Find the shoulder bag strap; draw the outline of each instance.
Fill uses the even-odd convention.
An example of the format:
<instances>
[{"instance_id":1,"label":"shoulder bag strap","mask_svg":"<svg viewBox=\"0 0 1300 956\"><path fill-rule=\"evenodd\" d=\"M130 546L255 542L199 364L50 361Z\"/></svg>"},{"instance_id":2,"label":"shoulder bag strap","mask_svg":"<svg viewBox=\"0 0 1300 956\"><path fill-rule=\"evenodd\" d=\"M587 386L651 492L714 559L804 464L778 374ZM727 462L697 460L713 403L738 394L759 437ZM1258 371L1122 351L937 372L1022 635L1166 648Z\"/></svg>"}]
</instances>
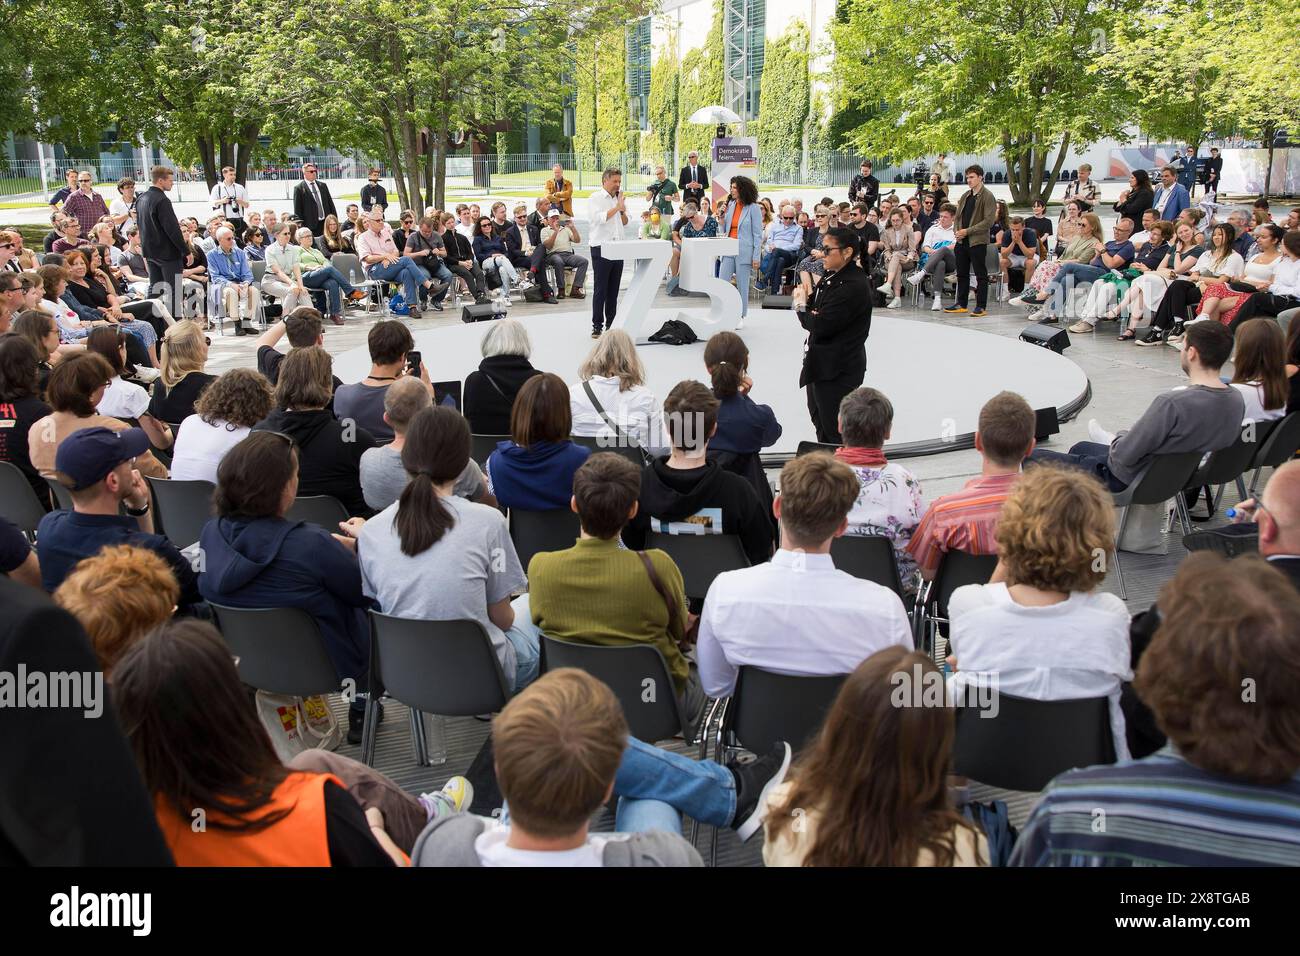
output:
<instances>
[{"instance_id":1,"label":"shoulder bag strap","mask_svg":"<svg viewBox=\"0 0 1300 956\"><path fill-rule=\"evenodd\" d=\"M652 561L644 551L635 551L644 566L653 586L664 601L668 611L670 636L674 631L678 631L678 609L653 565ZM685 632L682 630L683 637Z\"/></svg>"}]
</instances>

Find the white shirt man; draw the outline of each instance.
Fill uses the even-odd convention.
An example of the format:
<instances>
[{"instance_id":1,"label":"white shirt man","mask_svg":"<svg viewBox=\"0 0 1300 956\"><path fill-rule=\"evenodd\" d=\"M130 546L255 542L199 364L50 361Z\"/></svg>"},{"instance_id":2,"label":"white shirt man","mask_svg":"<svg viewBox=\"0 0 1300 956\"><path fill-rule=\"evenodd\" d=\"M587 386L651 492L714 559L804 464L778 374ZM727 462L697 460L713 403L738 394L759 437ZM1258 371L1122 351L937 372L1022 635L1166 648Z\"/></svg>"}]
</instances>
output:
<instances>
[{"instance_id":1,"label":"white shirt man","mask_svg":"<svg viewBox=\"0 0 1300 956\"><path fill-rule=\"evenodd\" d=\"M212 208L223 215L236 229L237 234L243 231L237 227L243 226L245 215L244 210L250 205L246 188L235 181L236 170L232 167L227 166L222 168L222 181L213 186L210 196Z\"/></svg>"},{"instance_id":2,"label":"white shirt man","mask_svg":"<svg viewBox=\"0 0 1300 956\"><path fill-rule=\"evenodd\" d=\"M621 174L604 177L601 189L594 192L588 202L589 230L589 246L598 247L606 241L618 241L625 238L625 226L627 222L625 199L621 191Z\"/></svg>"},{"instance_id":3,"label":"white shirt man","mask_svg":"<svg viewBox=\"0 0 1300 956\"><path fill-rule=\"evenodd\" d=\"M848 513L858 497L859 481L847 464L827 456L806 456L789 461L782 471L780 492L773 509L782 524L781 547L768 563L719 575L711 585L701 613L697 657L702 687L711 698L733 693L740 666L754 666L789 675L846 675L870 655L889 646L913 647L912 633L902 601L892 590L835 568L829 553L832 541L846 532ZM837 526L827 527L827 514L839 515Z\"/></svg>"},{"instance_id":4,"label":"white shirt man","mask_svg":"<svg viewBox=\"0 0 1300 956\"><path fill-rule=\"evenodd\" d=\"M592 299L593 318L592 338L597 338L606 330L612 327L616 315L618 290L621 280L623 260L601 256L601 246L605 241L622 241L628 219L625 198L621 190L621 172L616 169L607 169L602 176L602 188L594 193L588 201L589 229L589 241L594 269L594 279Z\"/></svg>"}]
</instances>

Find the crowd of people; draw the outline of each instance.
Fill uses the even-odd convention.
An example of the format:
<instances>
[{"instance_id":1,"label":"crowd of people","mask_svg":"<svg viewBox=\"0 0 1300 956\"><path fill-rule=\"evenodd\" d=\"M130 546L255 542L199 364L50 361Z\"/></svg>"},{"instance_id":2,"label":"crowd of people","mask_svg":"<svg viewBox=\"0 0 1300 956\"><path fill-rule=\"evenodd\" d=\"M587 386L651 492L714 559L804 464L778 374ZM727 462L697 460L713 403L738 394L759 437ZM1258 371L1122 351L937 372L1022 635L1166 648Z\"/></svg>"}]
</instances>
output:
<instances>
[{"instance_id":1,"label":"crowd of people","mask_svg":"<svg viewBox=\"0 0 1300 956\"><path fill-rule=\"evenodd\" d=\"M313 173L294 194L300 223L256 220L234 178L215 189L204 280L181 258L124 266L137 281L220 282L219 310L245 312L240 265L259 254L268 269L259 293L280 298L285 314L256 338L256 367L208 373L208 331L165 294L127 311L108 249L77 242L84 203L73 202L62 250L35 271L0 269L0 459L20 471L44 515L30 536L0 520L0 669L31 657L54 669L104 673L116 721L74 721L59 713L26 711L0 748L6 778L29 782L10 802L0 860L73 864L420 866L701 866L681 818L764 836L766 865L1300 865L1300 461L1273 469L1259 497L1236 504L1236 522L1253 524L1259 555L1188 557L1138 616L1102 587L1116 541L1111 493L1128 489L1160 454L1210 454L1300 408L1300 323L1278 327L1300 230L1260 222L1245 249L1231 221L1213 225L1205 252L1195 217L1135 184L1112 240L1102 237L1083 170L1062 219L1008 217L971 166L964 195L950 204L941 178L903 204L879 195L867 162L847 204L766 206L741 176L717 216L705 205L707 176L694 154L675 183L657 169L648 229L662 239L749 234L722 274L794 292L799 319L813 334L804 368L817 436L836 446L788 460L772 487L760 456L784 433L734 330L705 342L699 374L655 395L632 339L611 320L619 264L598 252L627 223L616 170L591 208L594 343L573 369L536 368L527 329L508 317L488 324L459 410L439 401L406 322L385 318L368 328L369 374L339 382L322 332L362 290L329 261L355 254L370 279L398 284L412 309L439 302L457 280L478 294L530 277L544 298L583 294L570 184L559 167L534 208L440 211L388 228L376 175L349 227L332 232L333 200ZM854 362L870 324L817 325L875 289L896 305L904 282L942 287L955 274L957 312L987 307L989 246L1055 318L1058 294L1131 262L1140 274L1093 311L1170 310L1187 384L1157 395L1126 429L1090 423L1090 439L1060 453L1036 447L1036 413L1023 396L1004 390L981 407L975 438L981 472L954 493L927 496L918 477L886 454L896 408ZM314 621L340 687L352 686L345 738L356 745L384 709L370 700L371 612L416 621L475 621L510 700L492 719L492 774L503 812L480 816L469 778L418 796L343 754L311 749L285 764L276 753L214 623L213 608L298 608ZM588 673L543 663L542 640L656 649L691 740L715 701L735 695L744 668L844 680L813 738L701 761L633 738L620 699ZM992 679L1004 694L1031 701L1103 699L1115 763L1066 772L1047 785L1014 846L952 788L958 703ZM914 607L954 553L997 557L989 580L955 589L946 605L945 645L917 648ZM152 482L208 481L212 502L196 542L155 521ZM735 538L736 564L695 592L669 550L713 534ZM515 523L534 513L574 515L572 540L521 558ZM837 567L836 548L855 538L884 539L895 566L882 582ZM348 517L327 528L291 514L302 496L331 496ZM947 686L936 703L900 706L897 688L911 680ZM592 832L592 816L615 796L614 832ZM95 753L96 787L75 778L87 753ZM1108 828L1088 826L1092 807L1106 808ZM191 827L191 808L207 808L207 830Z\"/></svg>"}]
</instances>

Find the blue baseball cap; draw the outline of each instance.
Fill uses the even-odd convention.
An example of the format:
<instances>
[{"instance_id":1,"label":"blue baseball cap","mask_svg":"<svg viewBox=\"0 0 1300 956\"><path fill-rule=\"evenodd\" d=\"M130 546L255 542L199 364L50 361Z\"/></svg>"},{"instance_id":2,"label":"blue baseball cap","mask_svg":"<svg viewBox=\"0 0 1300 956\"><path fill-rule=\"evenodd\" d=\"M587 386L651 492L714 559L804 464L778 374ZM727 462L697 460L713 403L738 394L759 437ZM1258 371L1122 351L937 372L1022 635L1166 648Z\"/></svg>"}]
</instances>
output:
<instances>
[{"instance_id":1,"label":"blue baseball cap","mask_svg":"<svg viewBox=\"0 0 1300 956\"><path fill-rule=\"evenodd\" d=\"M72 482L62 481L73 491L84 490L101 480L120 464L141 455L150 448L149 438L143 430L135 428L116 431L103 427L93 427L76 431L62 441L56 452L55 469L63 477Z\"/></svg>"}]
</instances>

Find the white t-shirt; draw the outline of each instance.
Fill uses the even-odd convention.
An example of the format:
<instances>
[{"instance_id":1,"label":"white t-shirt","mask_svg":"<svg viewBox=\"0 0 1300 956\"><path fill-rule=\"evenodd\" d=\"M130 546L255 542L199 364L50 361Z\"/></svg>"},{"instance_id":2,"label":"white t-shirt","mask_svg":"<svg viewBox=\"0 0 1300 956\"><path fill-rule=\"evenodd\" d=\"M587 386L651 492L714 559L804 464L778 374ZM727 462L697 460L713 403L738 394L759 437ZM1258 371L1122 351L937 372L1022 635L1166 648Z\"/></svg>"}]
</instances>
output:
<instances>
[{"instance_id":1,"label":"white t-shirt","mask_svg":"<svg viewBox=\"0 0 1300 956\"><path fill-rule=\"evenodd\" d=\"M113 376L96 410L101 414L116 418L124 418L137 419L148 411L150 400L149 395L144 388L137 384L123 380L120 376Z\"/></svg>"},{"instance_id":2,"label":"white t-shirt","mask_svg":"<svg viewBox=\"0 0 1300 956\"><path fill-rule=\"evenodd\" d=\"M218 466L228 451L251 433L248 427L232 426L225 422L218 420L210 424L195 413L183 419L178 431L173 451L173 460L169 476L174 480L204 480L215 484Z\"/></svg>"},{"instance_id":3,"label":"white t-shirt","mask_svg":"<svg viewBox=\"0 0 1300 956\"><path fill-rule=\"evenodd\" d=\"M1239 252L1232 252L1216 268L1215 261L1215 252L1207 249L1199 258L1193 270L1203 276L1212 275L1228 279L1242 276L1244 269L1244 264Z\"/></svg>"},{"instance_id":4,"label":"white t-shirt","mask_svg":"<svg viewBox=\"0 0 1300 956\"><path fill-rule=\"evenodd\" d=\"M644 386L634 386L624 391L619 391L619 378L596 376L589 380L592 390L604 410L624 432L641 446L652 450L669 448L669 441L663 425L661 408L654 394ZM590 401L581 382L569 384L573 436L614 438L612 431Z\"/></svg>"},{"instance_id":5,"label":"white t-shirt","mask_svg":"<svg viewBox=\"0 0 1300 956\"><path fill-rule=\"evenodd\" d=\"M1263 407L1264 397L1264 390L1262 384L1232 383L1232 387L1241 392L1245 403L1245 411L1242 424L1252 421L1271 421L1284 417L1286 410L1286 403L1277 408L1267 410Z\"/></svg>"},{"instance_id":6,"label":"white t-shirt","mask_svg":"<svg viewBox=\"0 0 1300 956\"><path fill-rule=\"evenodd\" d=\"M228 219L237 219L242 220L244 216L244 207L240 206L239 200L248 201L247 191L244 186L238 183L227 185L224 181L214 185L211 191L210 199L213 204L220 202L222 204L220 211Z\"/></svg>"},{"instance_id":7,"label":"white t-shirt","mask_svg":"<svg viewBox=\"0 0 1300 956\"><path fill-rule=\"evenodd\" d=\"M923 248L938 249L941 245L952 246L956 245L955 229L951 227L945 229L937 222L930 226L925 235L921 244Z\"/></svg>"},{"instance_id":8,"label":"white t-shirt","mask_svg":"<svg viewBox=\"0 0 1300 956\"><path fill-rule=\"evenodd\" d=\"M1129 756L1120 701L1122 682L1132 680L1129 612L1122 600L1107 592L1072 592L1064 602L1042 607L1025 607L1013 601L1005 583L960 586L949 600L950 653L957 658L959 669L948 682L955 700L976 700L974 688L984 682L995 685L999 693L1036 700L1056 700L1110 697L1111 726L1118 760Z\"/></svg>"},{"instance_id":9,"label":"white t-shirt","mask_svg":"<svg viewBox=\"0 0 1300 956\"><path fill-rule=\"evenodd\" d=\"M586 843L579 847L564 851L535 851L512 848L506 845L511 828L496 819L485 821L484 830L475 840L474 848L483 867L522 867L581 868L602 867L604 847L611 840L626 839L628 834L589 834Z\"/></svg>"}]
</instances>

